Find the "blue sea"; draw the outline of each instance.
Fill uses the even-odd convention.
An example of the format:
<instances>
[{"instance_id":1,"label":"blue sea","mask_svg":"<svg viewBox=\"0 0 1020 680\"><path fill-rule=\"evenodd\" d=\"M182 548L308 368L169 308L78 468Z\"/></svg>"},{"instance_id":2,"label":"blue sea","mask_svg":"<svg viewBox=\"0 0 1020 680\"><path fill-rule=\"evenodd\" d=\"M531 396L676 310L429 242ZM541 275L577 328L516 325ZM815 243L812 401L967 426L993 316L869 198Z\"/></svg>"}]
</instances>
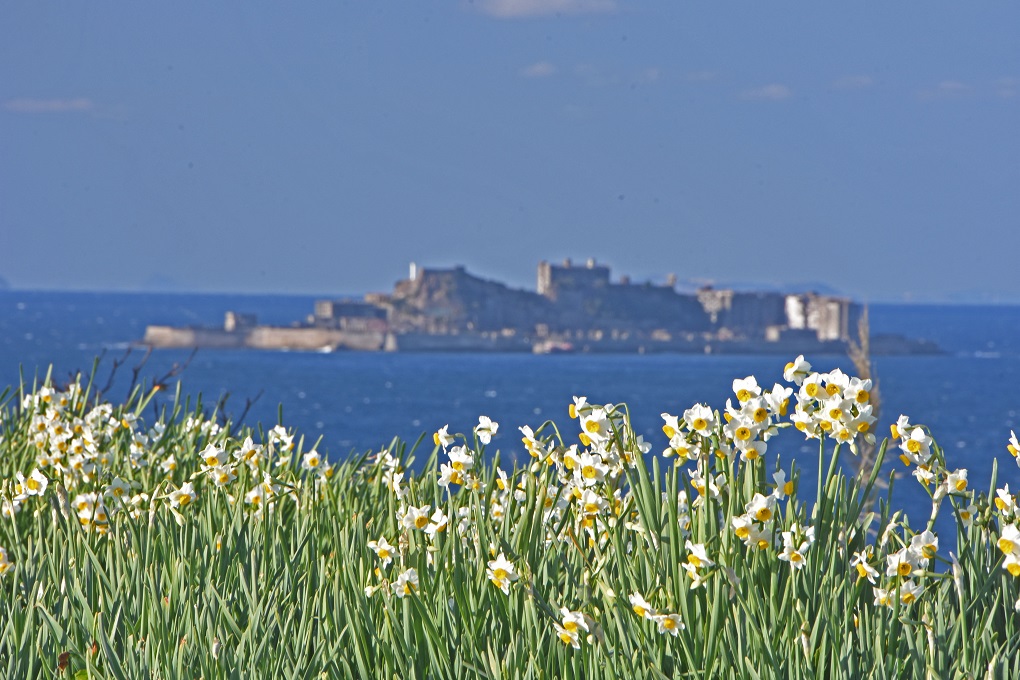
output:
<instances>
[{"instance_id":1,"label":"blue sea","mask_svg":"<svg viewBox=\"0 0 1020 680\"><path fill-rule=\"evenodd\" d=\"M469 432L482 413L501 424L493 445L501 450L504 462L524 453L517 428L522 425L538 426L549 418L574 436L566 411L573 395L586 395L591 402L628 403L636 427L659 453L666 445L660 412L680 413L697 401L721 408L731 393L732 379L753 374L766 388L780 379L787 357L767 356L296 353L241 350L200 350L179 378L184 392L211 405L226 398L225 412L236 419L254 399L244 422L292 426L333 459L386 446L395 436L410 442L449 423L451 432ZM873 333L898 333L936 341L947 353L941 356L876 357L875 364L882 395L881 436L900 413L929 426L952 467L967 467L972 488L987 489L994 458L999 460L998 485L1020 488L1020 470L1005 448L1011 429L1020 429L1020 307L872 305L870 312ZM174 294L124 294L4 291L0 293L0 388L43 376L51 365L56 379L91 370L95 359L102 355L96 379L104 385L115 360L125 359L115 378L110 399L122 398L144 352L128 347L142 337L146 324L219 325L226 310L257 312L262 322L284 324L305 318L312 310L313 297ZM768 458L796 459L808 481L817 473L817 445L787 434L769 443ZM894 483L894 505L908 509L914 526L923 524L931 507L928 497L913 478L905 475ZM187 351L159 350L141 367L140 376L150 381L189 357ZM816 370L854 369L844 356L808 356ZM890 470L900 465L891 454Z\"/></svg>"}]
</instances>

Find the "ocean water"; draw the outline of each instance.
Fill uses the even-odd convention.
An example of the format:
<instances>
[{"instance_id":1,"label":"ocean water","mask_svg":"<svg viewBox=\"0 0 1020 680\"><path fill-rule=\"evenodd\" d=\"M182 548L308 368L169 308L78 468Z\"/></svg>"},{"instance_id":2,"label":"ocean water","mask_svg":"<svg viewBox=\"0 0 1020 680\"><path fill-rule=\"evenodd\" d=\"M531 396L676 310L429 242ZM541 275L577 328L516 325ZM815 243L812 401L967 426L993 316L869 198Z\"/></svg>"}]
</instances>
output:
<instances>
[{"instance_id":1,"label":"ocean water","mask_svg":"<svg viewBox=\"0 0 1020 680\"><path fill-rule=\"evenodd\" d=\"M237 418L254 399L244 422L292 426L333 459L386 446L395 436L411 443L449 423L451 432L469 432L482 413L499 422L500 429L490 448L499 448L504 461L524 455L517 427L552 420L571 438L577 433L566 412L572 396L583 395L595 403L627 403L636 427L659 453L666 445L660 412L680 413L697 401L722 409L734 379L754 374L764 387L780 379L787 358L772 356L437 354L390 354L265 352L245 350L201 350L179 378L184 392L211 405L225 399L225 413ZM1020 470L1005 448L1011 429L1020 429L1020 307L875 305L870 309L873 333L894 332L934 340L947 351L943 356L876 357L875 364L882 395L881 436L901 413L930 427L953 467L967 467L972 488L987 489L994 458L999 460L998 484L1020 488ZM44 376L50 365L57 380L92 369L95 358L104 356L97 371L97 383L106 384L114 360L124 359L108 396L121 399L144 351L128 349L150 323L219 325L226 310L257 312L262 322L287 324L311 313L313 297L170 294L113 294L0 291L0 388ZM809 487L817 469L817 445L789 432L769 442L768 459L796 460ZM905 475L894 484L894 506L907 509L915 527L927 518L931 501L914 478ZM140 370L141 378L151 380L188 358L189 351L163 350L152 353ZM854 371L846 356L810 356L815 369ZM896 455L890 455L889 470L897 469Z\"/></svg>"}]
</instances>

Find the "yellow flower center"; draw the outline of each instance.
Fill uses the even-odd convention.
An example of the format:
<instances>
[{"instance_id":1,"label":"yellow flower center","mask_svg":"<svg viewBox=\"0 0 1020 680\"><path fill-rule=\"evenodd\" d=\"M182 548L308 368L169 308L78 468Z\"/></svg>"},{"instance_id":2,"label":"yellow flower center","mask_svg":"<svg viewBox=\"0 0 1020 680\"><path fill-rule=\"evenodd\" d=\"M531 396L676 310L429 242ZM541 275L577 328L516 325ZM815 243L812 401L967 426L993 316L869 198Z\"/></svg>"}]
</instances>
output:
<instances>
[{"instance_id":1,"label":"yellow flower center","mask_svg":"<svg viewBox=\"0 0 1020 680\"><path fill-rule=\"evenodd\" d=\"M818 384L814 383L808 383L805 387L805 391L808 396L812 398L816 397L818 393L819 389Z\"/></svg>"},{"instance_id":2,"label":"yellow flower center","mask_svg":"<svg viewBox=\"0 0 1020 680\"><path fill-rule=\"evenodd\" d=\"M600 426L597 420L589 420L585 425L585 429L590 433L595 433L600 430Z\"/></svg>"},{"instance_id":3,"label":"yellow flower center","mask_svg":"<svg viewBox=\"0 0 1020 680\"><path fill-rule=\"evenodd\" d=\"M420 515L415 518L415 526L419 529L423 529L428 523L428 518L424 515Z\"/></svg>"},{"instance_id":4,"label":"yellow flower center","mask_svg":"<svg viewBox=\"0 0 1020 680\"><path fill-rule=\"evenodd\" d=\"M907 450L912 453L916 453L920 452L922 447L920 441L913 439L907 440Z\"/></svg>"},{"instance_id":5,"label":"yellow flower center","mask_svg":"<svg viewBox=\"0 0 1020 680\"><path fill-rule=\"evenodd\" d=\"M740 402L744 402L749 400L752 396L751 392L746 389L741 389L735 394Z\"/></svg>"},{"instance_id":6,"label":"yellow flower center","mask_svg":"<svg viewBox=\"0 0 1020 680\"><path fill-rule=\"evenodd\" d=\"M676 434L676 430L672 426L668 425L664 425L662 429L664 433L668 438L672 439Z\"/></svg>"},{"instance_id":7,"label":"yellow flower center","mask_svg":"<svg viewBox=\"0 0 1020 680\"><path fill-rule=\"evenodd\" d=\"M907 562L902 562L897 566L897 571L898 575L903 576L908 576L912 572L913 568L911 564Z\"/></svg>"},{"instance_id":8,"label":"yellow flower center","mask_svg":"<svg viewBox=\"0 0 1020 680\"><path fill-rule=\"evenodd\" d=\"M830 396L834 396L840 392L840 388L837 384L831 383L826 386L826 393Z\"/></svg>"},{"instance_id":9,"label":"yellow flower center","mask_svg":"<svg viewBox=\"0 0 1020 680\"><path fill-rule=\"evenodd\" d=\"M869 392L865 390L860 390L857 394L855 400L858 404L863 404L867 403L870 398Z\"/></svg>"},{"instance_id":10,"label":"yellow flower center","mask_svg":"<svg viewBox=\"0 0 1020 680\"><path fill-rule=\"evenodd\" d=\"M756 512L755 516L757 520L761 522L765 522L771 519L773 512L767 507L763 507Z\"/></svg>"},{"instance_id":11,"label":"yellow flower center","mask_svg":"<svg viewBox=\"0 0 1020 680\"><path fill-rule=\"evenodd\" d=\"M695 418L693 422L693 426L695 430L702 430L707 428L707 421L702 418Z\"/></svg>"},{"instance_id":12,"label":"yellow flower center","mask_svg":"<svg viewBox=\"0 0 1020 680\"><path fill-rule=\"evenodd\" d=\"M568 414L571 419L573 419L577 417L576 405L574 404L570 404L568 408Z\"/></svg>"},{"instance_id":13,"label":"yellow flower center","mask_svg":"<svg viewBox=\"0 0 1020 680\"><path fill-rule=\"evenodd\" d=\"M751 432L749 428L743 426L736 429L735 435L738 439L746 441L751 438Z\"/></svg>"},{"instance_id":14,"label":"yellow flower center","mask_svg":"<svg viewBox=\"0 0 1020 680\"><path fill-rule=\"evenodd\" d=\"M753 416L756 423L763 423L768 417L768 412L764 407L760 407L756 409Z\"/></svg>"}]
</instances>

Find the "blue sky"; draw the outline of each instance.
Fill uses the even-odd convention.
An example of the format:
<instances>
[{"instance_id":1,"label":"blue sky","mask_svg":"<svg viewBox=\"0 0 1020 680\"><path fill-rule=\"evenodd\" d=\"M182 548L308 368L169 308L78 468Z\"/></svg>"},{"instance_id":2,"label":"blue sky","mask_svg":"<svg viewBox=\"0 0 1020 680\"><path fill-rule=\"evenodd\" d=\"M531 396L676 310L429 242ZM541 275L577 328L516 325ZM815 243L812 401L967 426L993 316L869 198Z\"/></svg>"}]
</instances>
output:
<instances>
[{"instance_id":1,"label":"blue sky","mask_svg":"<svg viewBox=\"0 0 1020 680\"><path fill-rule=\"evenodd\" d=\"M165 286L198 291L348 294L390 289L412 260L429 267L457 264L515 286L533 287L537 261L595 257L637 281L681 280L775 284L822 282L865 301L1020 301L1020 3L856 3L852 4L640 2L621 0L490 0L419 2L230 3L205 4L5 2L0 9L0 275L16 288L134 290Z\"/></svg>"}]
</instances>

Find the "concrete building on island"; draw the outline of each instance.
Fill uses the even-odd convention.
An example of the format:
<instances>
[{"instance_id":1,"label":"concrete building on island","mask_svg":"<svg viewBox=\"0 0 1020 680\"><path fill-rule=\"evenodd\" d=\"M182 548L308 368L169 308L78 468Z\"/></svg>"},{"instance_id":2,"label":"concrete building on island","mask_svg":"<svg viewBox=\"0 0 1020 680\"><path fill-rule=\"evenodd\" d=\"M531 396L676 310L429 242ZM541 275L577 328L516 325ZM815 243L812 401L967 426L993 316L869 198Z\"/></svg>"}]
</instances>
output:
<instances>
[{"instance_id":1,"label":"concrete building on island","mask_svg":"<svg viewBox=\"0 0 1020 680\"><path fill-rule=\"evenodd\" d=\"M463 266L438 269L411 264L408 278L397 282L391 293L372 293L361 299L318 300L307 320L288 327L259 326L254 315L227 311L223 328L176 328L150 325L142 342L155 347L241 347L332 351L344 349L406 351L527 351L742 353L842 352L855 333L861 307L849 299L806 292L761 292L703 287L694 293L678 292L674 274L664 284L634 283L626 276L614 281L609 267L590 259L582 264L541 262L538 266L536 291L517 289L470 274ZM883 345L891 351L938 351L933 345L903 339Z\"/></svg>"}]
</instances>

